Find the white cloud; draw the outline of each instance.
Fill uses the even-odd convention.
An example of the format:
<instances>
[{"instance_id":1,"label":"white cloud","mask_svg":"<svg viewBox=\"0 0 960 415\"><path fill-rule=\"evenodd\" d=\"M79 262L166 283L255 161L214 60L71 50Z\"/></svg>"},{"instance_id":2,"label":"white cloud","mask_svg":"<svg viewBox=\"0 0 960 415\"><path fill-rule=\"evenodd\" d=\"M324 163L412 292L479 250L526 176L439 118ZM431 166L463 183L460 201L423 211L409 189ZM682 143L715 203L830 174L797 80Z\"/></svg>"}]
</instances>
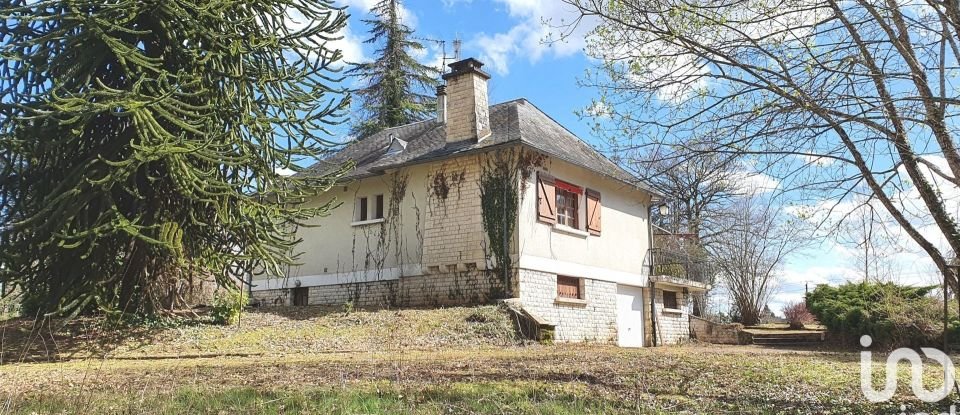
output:
<instances>
[{"instance_id":1,"label":"white cloud","mask_svg":"<svg viewBox=\"0 0 960 415\"><path fill-rule=\"evenodd\" d=\"M275 169L275 173L281 176L290 176L296 173L295 172L295 171L291 169L284 167L279 167Z\"/></svg>"},{"instance_id":2,"label":"white cloud","mask_svg":"<svg viewBox=\"0 0 960 415\"><path fill-rule=\"evenodd\" d=\"M518 57L524 57L534 64L546 55L561 57L572 55L581 51L585 43L584 39L587 32L594 27L585 20L570 33L564 33L569 29L565 27L580 16L578 11L565 3L543 0L496 0L507 6L508 14L519 22L506 32L490 34L484 33L477 34L467 45L478 50L480 59L491 66L497 74L504 75L508 73L511 62Z\"/></svg>"},{"instance_id":3,"label":"white cloud","mask_svg":"<svg viewBox=\"0 0 960 415\"><path fill-rule=\"evenodd\" d=\"M347 10L352 16L365 15L369 15L370 10L380 1L378 0L343 0L341 5L349 6ZM412 28L417 26L418 20L415 14L409 9L402 5L399 6L399 16L401 21L408 26Z\"/></svg>"},{"instance_id":4,"label":"white cloud","mask_svg":"<svg viewBox=\"0 0 960 415\"><path fill-rule=\"evenodd\" d=\"M603 101L595 101L584 111L588 116L596 118L611 118L612 109L610 105Z\"/></svg>"},{"instance_id":5,"label":"white cloud","mask_svg":"<svg viewBox=\"0 0 960 415\"><path fill-rule=\"evenodd\" d=\"M331 47L337 49L341 50L343 57L343 61L348 62L362 62L367 60L362 47L363 39L353 34L348 25L341 33L342 38L332 42Z\"/></svg>"}]
</instances>

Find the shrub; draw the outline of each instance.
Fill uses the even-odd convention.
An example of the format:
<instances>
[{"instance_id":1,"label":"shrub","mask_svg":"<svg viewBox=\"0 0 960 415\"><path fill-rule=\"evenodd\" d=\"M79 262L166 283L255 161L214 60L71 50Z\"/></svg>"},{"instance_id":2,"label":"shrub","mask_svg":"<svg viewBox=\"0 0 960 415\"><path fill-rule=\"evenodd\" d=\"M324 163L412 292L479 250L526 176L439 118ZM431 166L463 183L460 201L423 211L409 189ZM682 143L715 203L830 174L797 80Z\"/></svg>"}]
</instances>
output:
<instances>
[{"instance_id":1,"label":"shrub","mask_svg":"<svg viewBox=\"0 0 960 415\"><path fill-rule=\"evenodd\" d=\"M790 329L803 329L805 325L813 322L814 317L808 310L804 302L789 303L783 308L783 312L786 319L790 325Z\"/></svg>"},{"instance_id":2,"label":"shrub","mask_svg":"<svg viewBox=\"0 0 960 415\"><path fill-rule=\"evenodd\" d=\"M835 287L821 285L807 295L807 307L827 329L843 343L854 344L863 335L870 335L874 343L882 347L919 347L938 344L942 335L942 303L928 294L936 287L914 287L897 285L892 283L848 283ZM956 320L955 314L951 319Z\"/></svg>"},{"instance_id":3,"label":"shrub","mask_svg":"<svg viewBox=\"0 0 960 415\"><path fill-rule=\"evenodd\" d=\"M15 298L12 296L8 296L4 297L0 297L0 321L12 318L19 317L20 313L20 304L17 298Z\"/></svg>"},{"instance_id":4,"label":"shrub","mask_svg":"<svg viewBox=\"0 0 960 415\"><path fill-rule=\"evenodd\" d=\"M247 294L241 290L237 289L225 289L217 292L213 298L211 304L211 317L216 324L232 325L238 323L243 310L249 300Z\"/></svg>"}]
</instances>

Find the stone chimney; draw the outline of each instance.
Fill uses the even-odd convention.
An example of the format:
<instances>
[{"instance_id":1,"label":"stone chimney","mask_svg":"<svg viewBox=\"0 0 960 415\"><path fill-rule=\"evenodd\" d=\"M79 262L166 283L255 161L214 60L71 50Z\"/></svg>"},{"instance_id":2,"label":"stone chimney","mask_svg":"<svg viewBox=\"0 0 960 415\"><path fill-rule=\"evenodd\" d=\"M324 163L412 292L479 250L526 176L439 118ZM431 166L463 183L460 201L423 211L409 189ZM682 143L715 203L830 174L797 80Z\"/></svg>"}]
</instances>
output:
<instances>
[{"instance_id":1,"label":"stone chimney","mask_svg":"<svg viewBox=\"0 0 960 415\"><path fill-rule=\"evenodd\" d=\"M448 65L452 70L442 77L446 82L445 99L439 100L446 102L445 114L446 122L446 143L457 143L467 141L477 142L487 137L491 134L487 85L490 75L481 70L482 63L472 58L468 58Z\"/></svg>"}]
</instances>

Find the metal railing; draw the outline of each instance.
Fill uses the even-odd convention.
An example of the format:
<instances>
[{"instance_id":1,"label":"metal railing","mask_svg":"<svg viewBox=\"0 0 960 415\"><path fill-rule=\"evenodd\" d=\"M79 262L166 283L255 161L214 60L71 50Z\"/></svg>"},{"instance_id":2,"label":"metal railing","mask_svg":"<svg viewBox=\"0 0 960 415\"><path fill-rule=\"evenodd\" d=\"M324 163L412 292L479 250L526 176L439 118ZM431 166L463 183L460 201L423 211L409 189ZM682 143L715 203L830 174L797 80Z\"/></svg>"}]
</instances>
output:
<instances>
[{"instance_id":1,"label":"metal railing","mask_svg":"<svg viewBox=\"0 0 960 415\"><path fill-rule=\"evenodd\" d=\"M713 265L705 255L661 248L652 248L648 250L644 260L644 270L648 276L659 275L663 275L699 281L705 281L707 277L714 273L715 269Z\"/></svg>"}]
</instances>

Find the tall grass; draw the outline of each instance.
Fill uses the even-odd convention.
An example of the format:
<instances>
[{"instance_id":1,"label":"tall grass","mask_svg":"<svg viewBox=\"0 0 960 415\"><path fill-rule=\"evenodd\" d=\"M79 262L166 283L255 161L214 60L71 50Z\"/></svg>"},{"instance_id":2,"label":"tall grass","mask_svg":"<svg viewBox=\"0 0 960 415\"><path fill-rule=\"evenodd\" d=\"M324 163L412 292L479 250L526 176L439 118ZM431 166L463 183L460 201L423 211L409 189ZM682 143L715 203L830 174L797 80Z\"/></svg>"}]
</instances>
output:
<instances>
[{"instance_id":1,"label":"tall grass","mask_svg":"<svg viewBox=\"0 0 960 415\"><path fill-rule=\"evenodd\" d=\"M75 414L84 413L113 414L137 413L152 414L217 414L224 413L269 414L311 413L322 414L527 414L619 414L636 413L637 409L632 404L592 394L584 388L528 382L486 382L420 386L403 386L387 383L369 383L302 390L273 390L265 391L247 387L218 390L200 387L185 387L168 394L139 396L135 394L122 395L92 392L81 401L67 397L46 395L14 402L7 413L16 414Z\"/></svg>"}]
</instances>

